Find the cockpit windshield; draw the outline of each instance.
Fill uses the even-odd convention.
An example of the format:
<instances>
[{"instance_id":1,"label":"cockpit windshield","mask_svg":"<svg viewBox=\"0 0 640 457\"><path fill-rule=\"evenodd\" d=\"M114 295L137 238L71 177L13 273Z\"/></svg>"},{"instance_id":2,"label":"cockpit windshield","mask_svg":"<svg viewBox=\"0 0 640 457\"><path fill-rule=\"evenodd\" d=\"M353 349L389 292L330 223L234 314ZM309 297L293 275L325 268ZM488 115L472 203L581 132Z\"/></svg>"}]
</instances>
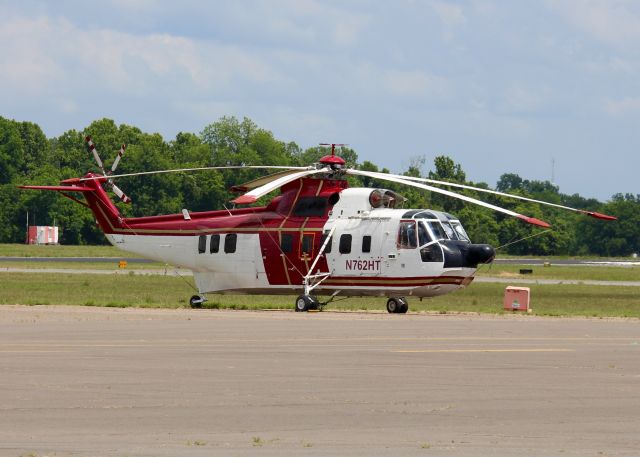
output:
<instances>
[{"instance_id":1,"label":"cockpit windshield","mask_svg":"<svg viewBox=\"0 0 640 457\"><path fill-rule=\"evenodd\" d=\"M418 246L422 246L433 241L440 240L458 240L467 242L471 242L469 237L459 220L448 214L444 213L439 213L435 214L430 211L421 211L414 214L404 214L413 218L417 221L418 235Z\"/></svg>"},{"instance_id":2,"label":"cockpit windshield","mask_svg":"<svg viewBox=\"0 0 640 457\"><path fill-rule=\"evenodd\" d=\"M470 242L470 239L462 226L460 222L451 222L451 224L457 235L459 239L465 241Z\"/></svg>"},{"instance_id":3,"label":"cockpit windshield","mask_svg":"<svg viewBox=\"0 0 640 457\"><path fill-rule=\"evenodd\" d=\"M442 221L441 223L446 233L448 238L453 240L457 240L458 238L453 228L449 222L444 222Z\"/></svg>"},{"instance_id":4,"label":"cockpit windshield","mask_svg":"<svg viewBox=\"0 0 640 457\"><path fill-rule=\"evenodd\" d=\"M433 234L437 240L443 239L447 239L447 236L443 229L441 224L437 221L428 221L427 223Z\"/></svg>"}]
</instances>

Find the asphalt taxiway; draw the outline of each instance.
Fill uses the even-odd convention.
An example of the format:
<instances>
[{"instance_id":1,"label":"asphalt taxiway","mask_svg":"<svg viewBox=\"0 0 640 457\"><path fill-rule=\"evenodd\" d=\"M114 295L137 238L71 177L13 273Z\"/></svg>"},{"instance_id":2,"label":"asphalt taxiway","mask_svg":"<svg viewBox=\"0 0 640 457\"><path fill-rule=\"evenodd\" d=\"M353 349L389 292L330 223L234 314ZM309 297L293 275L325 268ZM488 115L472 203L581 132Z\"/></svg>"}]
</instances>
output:
<instances>
[{"instance_id":1,"label":"asphalt taxiway","mask_svg":"<svg viewBox=\"0 0 640 457\"><path fill-rule=\"evenodd\" d=\"M640 321L620 319L556 319L531 316L417 315L127 309L1 306L0 311L0 456L242 456L246 455L375 456L638 456L640 452Z\"/></svg>"}]
</instances>

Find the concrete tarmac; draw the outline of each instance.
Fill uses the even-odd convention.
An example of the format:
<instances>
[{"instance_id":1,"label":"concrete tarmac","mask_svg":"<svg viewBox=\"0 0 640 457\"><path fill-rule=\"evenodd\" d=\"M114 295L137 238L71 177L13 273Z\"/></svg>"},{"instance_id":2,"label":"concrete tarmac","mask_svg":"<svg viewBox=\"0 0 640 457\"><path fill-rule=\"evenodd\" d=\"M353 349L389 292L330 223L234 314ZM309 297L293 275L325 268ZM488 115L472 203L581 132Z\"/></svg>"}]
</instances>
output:
<instances>
[{"instance_id":1,"label":"concrete tarmac","mask_svg":"<svg viewBox=\"0 0 640 457\"><path fill-rule=\"evenodd\" d=\"M0 311L0 457L9 456L355 456L640 456L640 321L619 319L558 319L529 316L490 317L467 315L316 313L1 306Z\"/></svg>"}]
</instances>

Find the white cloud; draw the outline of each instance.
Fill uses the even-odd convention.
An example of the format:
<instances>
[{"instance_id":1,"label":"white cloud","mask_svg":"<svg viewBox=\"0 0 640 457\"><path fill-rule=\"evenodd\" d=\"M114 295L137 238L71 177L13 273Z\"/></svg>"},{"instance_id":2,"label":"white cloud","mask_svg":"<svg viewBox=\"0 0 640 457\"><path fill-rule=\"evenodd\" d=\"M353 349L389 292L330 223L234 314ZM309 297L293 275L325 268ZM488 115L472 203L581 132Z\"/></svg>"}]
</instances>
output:
<instances>
[{"instance_id":1,"label":"white cloud","mask_svg":"<svg viewBox=\"0 0 640 457\"><path fill-rule=\"evenodd\" d=\"M590 71L595 73L599 73L606 76L613 74L628 75L634 77L640 72L640 61L634 57L627 57L613 56L600 60L590 61L585 64L585 68Z\"/></svg>"},{"instance_id":2,"label":"white cloud","mask_svg":"<svg viewBox=\"0 0 640 457\"><path fill-rule=\"evenodd\" d=\"M611 115L619 115L640 114L640 97L627 97L617 100L612 100L610 99L605 101L605 111Z\"/></svg>"},{"instance_id":3,"label":"white cloud","mask_svg":"<svg viewBox=\"0 0 640 457\"><path fill-rule=\"evenodd\" d=\"M295 109L285 106L276 106L274 107L265 107L262 112L257 114L256 120L261 124L269 124L278 138L281 138L286 141L294 141L299 143L301 138L311 138L318 142L336 142L345 141L338 138L340 130L338 123L334 117L320 114L312 110L308 111L301 109ZM315 146L315 144L309 144L308 146Z\"/></svg>"},{"instance_id":4,"label":"white cloud","mask_svg":"<svg viewBox=\"0 0 640 457\"><path fill-rule=\"evenodd\" d=\"M286 26L287 31L323 42L328 36L333 44L337 46L353 46L358 44L361 34L369 22L369 15L361 13L356 13L345 8L337 8L328 3L311 0L288 0L279 2L279 6L284 8L273 9L273 1L267 0L263 5L270 16L270 20L274 23L279 23Z\"/></svg>"},{"instance_id":5,"label":"white cloud","mask_svg":"<svg viewBox=\"0 0 640 457\"><path fill-rule=\"evenodd\" d=\"M200 41L168 34L150 34L140 36L108 29L88 30L78 28L64 19L15 17L5 18L0 24L0 41L8 44L0 49L0 72L9 83L26 92L57 92L60 88L70 86L70 81L82 81L81 86L88 88L107 87L113 92L136 94L150 91L156 85L168 84L180 78L180 86L171 89L180 92L186 84L197 88L210 90L221 89L237 80L249 81L256 83L286 82L288 78L257 52L235 46ZM187 82L180 76L186 74Z\"/></svg>"},{"instance_id":6,"label":"white cloud","mask_svg":"<svg viewBox=\"0 0 640 457\"><path fill-rule=\"evenodd\" d=\"M569 20L572 24L586 32L594 38L611 45L623 48L637 48L640 40L640 3L629 0L567 0L559 1L555 0L548 2L550 7L558 11Z\"/></svg>"},{"instance_id":7,"label":"white cloud","mask_svg":"<svg viewBox=\"0 0 640 457\"><path fill-rule=\"evenodd\" d=\"M528 87L518 84L512 84L505 92L504 96L505 104L505 108L509 111L513 111L521 113L529 113L537 111L544 107L545 104L550 97L550 89L547 87L536 88Z\"/></svg>"},{"instance_id":8,"label":"white cloud","mask_svg":"<svg viewBox=\"0 0 640 457\"><path fill-rule=\"evenodd\" d=\"M449 90L449 83L443 78L428 74L422 71L408 71L388 70L382 76L384 85L388 92L394 95L409 97L424 97L429 98L446 96Z\"/></svg>"},{"instance_id":9,"label":"white cloud","mask_svg":"<svg viewBox=\"0 0 640 457\"><path fill-rule=\"evenodd\" d=\"M461 5L438 0L435 0L430 2L432 8L443 24L443 29L444 37L447 41L452 39L457 28L466 24L467 23L467 19L464 13L463 7Z\"/></svg>"}]
</instances>

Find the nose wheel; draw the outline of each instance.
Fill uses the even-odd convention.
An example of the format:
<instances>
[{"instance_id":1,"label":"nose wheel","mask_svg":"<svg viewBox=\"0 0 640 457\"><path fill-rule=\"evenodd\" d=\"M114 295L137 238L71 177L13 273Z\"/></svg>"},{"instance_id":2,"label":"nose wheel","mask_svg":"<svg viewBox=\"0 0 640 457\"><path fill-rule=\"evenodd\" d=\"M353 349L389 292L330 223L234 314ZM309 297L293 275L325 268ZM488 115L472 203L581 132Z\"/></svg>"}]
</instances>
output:
<instances>
[{"instance_id":1,"label":"nose wheel","mask_svg":"<svg viewBox=\"0 0 640 457\"><path fill-rule=\"evenodd\" d=\"M387 302L387 311L390 313L407 313L408 309L408 303L404 297L390 297Z\"/></svg>"}]
</instances>

